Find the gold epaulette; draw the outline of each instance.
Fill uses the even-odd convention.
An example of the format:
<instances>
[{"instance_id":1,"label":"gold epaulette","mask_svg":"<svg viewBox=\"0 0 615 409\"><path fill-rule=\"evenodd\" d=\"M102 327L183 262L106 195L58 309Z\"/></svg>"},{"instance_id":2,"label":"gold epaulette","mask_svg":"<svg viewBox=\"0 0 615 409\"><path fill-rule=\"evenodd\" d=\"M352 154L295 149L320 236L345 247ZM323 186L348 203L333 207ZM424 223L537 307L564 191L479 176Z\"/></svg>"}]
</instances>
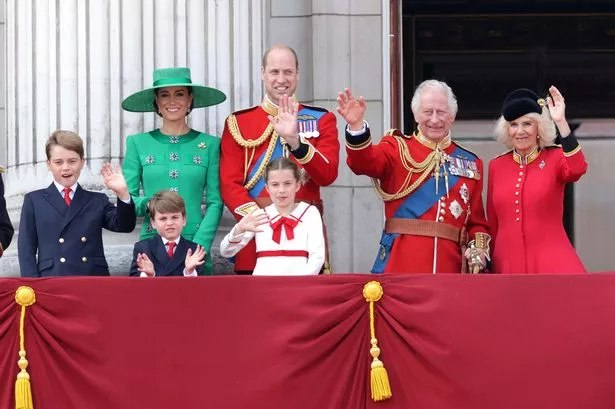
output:
<instances>
[{"instance_id":1,"label":"gold epaulette","mask_svg":"<svg viewBox=\"0 0 615 409\"><path fill-rule=\"evenodd\" d=\"M495 156L493 159L495 159L506 155L509 154L513 153L513 149L509 150Z\"/></svg>"},{"instance_id":2,"label":"gold epaulette","mask_svg":"<svg viewBox=\"0 0 615 409\"><path fill-rule=\"evenodd\" d=\"M400 130L395 128L390 128L385 134L385 136L399 136L407 138L411 138L411 135L409 136L404 135Z\"/></svg>"},{"instance_id":3,"label":"gold epaulette","mask_svg":"<svg viewBox=\"0 0 615 409\"><path fill-rule=\"evenodd\" d=\"M477 154L473 151L460 144L460 142L456 140L452 140L452 142L460 148L472 154L478 159L480 159L479 155Z\"/></svg>"},{"instance_id":4,"label":"gold epaulette","mask_svg":"<svg viewBox=\"0 0 615 409\"><path fill-rule=\"evenodd\" d=\"M306 104L301 102L300 104L302 107L311 109L324 112L330 112L329 110L323 107L312 105Z\"/></svg>"}]
</instances>

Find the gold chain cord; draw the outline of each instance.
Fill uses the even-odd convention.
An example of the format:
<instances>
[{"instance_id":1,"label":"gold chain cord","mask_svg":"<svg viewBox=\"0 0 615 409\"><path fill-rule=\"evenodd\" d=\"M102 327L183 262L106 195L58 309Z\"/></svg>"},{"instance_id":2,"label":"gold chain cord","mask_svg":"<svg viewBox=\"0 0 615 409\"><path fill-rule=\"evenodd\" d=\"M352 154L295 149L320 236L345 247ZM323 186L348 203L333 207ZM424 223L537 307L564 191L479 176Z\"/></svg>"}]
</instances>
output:
<instances>
[{"instance_id":1,"label":"gold chain cord","mask_svg":"<svg viewBox=\"0 0 615 409\"><path fill-rule=\"evenodd\" d=\"M235 115L232 114L228 116L227 122L228 128L235 141L241 146L245 148L255 148L259 146L265 142L268 137L273 133L273 127L270 122L261 136L254 140L247 140L243 138L239 129Z\"/></svg>"},{"instance_id":2,"label":"gold chain cord","mask_svg":"<svg viewBox=\"0 0 615 409\"><path fill-rule=\"evenodd\" d=\"M274 131L272 134L265 156L259 167L254 175L243 187L247 190L251 190L258 181L259 181L263 174L267 165L268 165L270 161L278 139L278 134Z\"/></svg>"},{"instance_id":3,"label":"gold chain cord","mask_svg":"<svg viewBox=\"0 0 615 409\"><path fill-rule=\"evenodd\" d=\"M413 192L431 173L434 169L437 163L440 162L440 153L437 149L430 153L425 160L419 163L412 158L404 139L397 135L392 135L396 140L398 144L399 153L402 165L409 173L398 191L394 194L387 193L382 188L379 180L372 178L373 186L383 201L393 201L404 197ZM413 173L421 173L421 175L412 185L408 186Z\"/></svg>"}]
</instances>

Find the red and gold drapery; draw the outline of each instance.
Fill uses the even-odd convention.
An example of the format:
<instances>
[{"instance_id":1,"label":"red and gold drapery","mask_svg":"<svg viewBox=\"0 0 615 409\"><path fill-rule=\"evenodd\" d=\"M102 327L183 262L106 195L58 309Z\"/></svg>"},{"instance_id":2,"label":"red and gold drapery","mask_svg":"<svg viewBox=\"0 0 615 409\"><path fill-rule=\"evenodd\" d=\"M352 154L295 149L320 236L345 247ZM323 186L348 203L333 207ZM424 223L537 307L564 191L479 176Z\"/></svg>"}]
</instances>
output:
<instances>
[{"instance_id":1,"label":"red and gold drapery","mask_svg":"<svg viewBox=\"0 0 615 409\"><path fill-rule=\"evenodd\" d=\"M14 391L18 368L20 306L15 301L15 290L25 284L36 292L36 303L26 308L25 340L34 409L137 408L304 409L426 409L612 409L615 405L615 273L572 276L463 276L459 275L389 276L343 275L308 277L214 277L143 279L113 277L99 278L0 279L0 409L15 408ZM365 283L377 278L385 294L374 306L376 335L390 382L392 398L375 402L370 395L370 342L369 307L362 293Z\"/></svg>"}]
</instances>

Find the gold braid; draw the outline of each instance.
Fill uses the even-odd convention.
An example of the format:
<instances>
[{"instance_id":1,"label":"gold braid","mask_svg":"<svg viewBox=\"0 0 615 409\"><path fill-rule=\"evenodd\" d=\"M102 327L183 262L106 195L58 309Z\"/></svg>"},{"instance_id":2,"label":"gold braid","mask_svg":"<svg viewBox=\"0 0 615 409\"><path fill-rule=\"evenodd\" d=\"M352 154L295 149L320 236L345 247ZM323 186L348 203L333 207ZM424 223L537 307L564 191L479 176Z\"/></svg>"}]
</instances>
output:
<instances>
[{"instance_id":1,"label":"gold braid","mask_svg":"<svg viewBox=\"0 0 615 409\"><path fill-rule=\"evenodd\" d=\"M404 197L412 192L429 176L439 161L439 152L437 148L433 152L429 154L425 160L419 163L414 160L411 156L406 143L399 135L392 135L396 140L398 144L399 153L401 160L402 166L408 171L408 175L398 191L394 194L390 194L384 191L381 186L379 180L372 178L372 181L377 192L384 201L393 201ZM412 173L421 173L421 176L411 185L409 185Z\"/></svg>"},{"instance_id":2,"label":"gold braid","mask_svg":"<svg viewBox=\"0 0 615 409\"><path fill-rule=\"evenodd\" d=\"M242 147L247 148L255 148L259 146L265 142L268 137L273 133L273 127L270 122L261 136L254 140L247 140L243 138L239 129L235 115L231 114L228 118L227 123L229 131L233 137L236 142Z\"/></svg>"},{"instance_id":3,"label":"gold braid","mask_svg":"<svg viewBox=\"0 0 615 409\"><path fill-rule=\"evenodd\" d=\"M256 172L253 176L244 186L245 189L248 190L252 189L257 182L259 181L263 174L267 165L268 165L270 161L278 139L278 134L274 131L268 145L266 153L264 158Z\"/></svg>"}]
</instances>

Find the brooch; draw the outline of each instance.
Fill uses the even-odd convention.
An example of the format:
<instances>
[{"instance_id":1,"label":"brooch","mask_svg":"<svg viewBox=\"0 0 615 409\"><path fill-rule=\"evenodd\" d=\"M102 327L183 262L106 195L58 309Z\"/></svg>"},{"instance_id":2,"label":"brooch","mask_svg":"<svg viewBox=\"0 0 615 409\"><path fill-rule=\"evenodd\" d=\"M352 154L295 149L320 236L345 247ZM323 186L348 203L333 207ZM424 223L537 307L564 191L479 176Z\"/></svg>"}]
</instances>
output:
<instances>
[{"instance_id":1,"label":"brooch","mask_svg":"<svg viewBox=\"0 0 615 409\"><path fill-rule=\"evenodd\" d=\"M204 142L200 142L197 146L198 149L202 150L206 148L206 144Z\"/></svg>"}]
</instances>

